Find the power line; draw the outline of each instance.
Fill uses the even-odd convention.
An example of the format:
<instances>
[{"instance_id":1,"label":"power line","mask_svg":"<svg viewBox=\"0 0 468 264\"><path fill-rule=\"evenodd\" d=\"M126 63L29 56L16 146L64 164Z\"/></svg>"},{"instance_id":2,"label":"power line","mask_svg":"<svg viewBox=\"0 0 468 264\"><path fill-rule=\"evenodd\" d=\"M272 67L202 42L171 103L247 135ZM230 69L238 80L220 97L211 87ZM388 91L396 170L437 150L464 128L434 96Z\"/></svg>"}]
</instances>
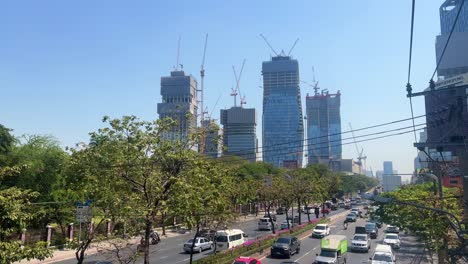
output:
<instances>
[{"instance_id":1,"label":"power line","mask_svg":"<svg viewBox=\"0 0 468 264\"><path fill-rule=\"evenodd\" d=\"M410 37L409 56L408 69L408 73L406 89L409 94L411 93L412 89L410 82L411 76L411 72L412 54L413 40L414 30L414 26L415 6L415 0L412 0L412 7L411 22ZM412 98L410 96L410 102L411 116L413 117L412 121L413 125L413 131L415 142L417 141L417 137L415 129L414 114L413 106L412 102Z\"/></svg>"},{"instance_id":2,"label":"power line","mask_svg":"<svg viewBox=\"0 0 468 264\"><path fill-rule=\"evenodd\" d=\"M413 132L413 130L408 130L410 131L406 131L387 135L372 138L360 140L356 141L356 143L363 142L380 139L389 137L394 136L401 135ZM291 152L278 153L262 156L264 157L268 157L281 155L294 154L300 153L302 151L289 151ZM348 143L344 143L332 145L324 147L315 148L315 150L328 148L330 147L341 146L350 144L354 144L354 142L346 142ZM362 135L358 137L365 137L379 134L388 133L388 131L383 131L379 132L366 135ZM242 154L236 154L235 156L253 155L251 154L244 153ZM420 131L426 129L424 128L419 128L421 129L416 129L416 131ZM329 142L339 141L341 140L333 140L335 141L331 141ZM411 127L407 127L404 129L412 128L412 126ZM311 144L307 144L307 146L313 145ZM291 149L289 148L282 148L285 149ZM400 130L404 128L401 128L397 130ZM418 125L422 125L424 124L420 124ZM224 161L226 160L221 160Z\"/></svg>"},{"instance_id":3,"label":"power line","mask_svg":"<svg viewBox=\"0 0 468 264\"><path fill-rule=\"evenodd\" d=\"M315 139L326 138L332 136L340 135L354 132L366 130L375 128L389 125L407 121L424 117L427 115L419 115L419 116L408 118L393 121L375 125L365 127L346 131L337 133L323 135L304 139L285 142L282 143L272 144L256 148L251 148L235 151L229 152L229 154L242 153L242 152L255 150L274 147L277 146L285 145L289 145L293 143L302 143L311 140Z\"/></svg>"}]
</instances>

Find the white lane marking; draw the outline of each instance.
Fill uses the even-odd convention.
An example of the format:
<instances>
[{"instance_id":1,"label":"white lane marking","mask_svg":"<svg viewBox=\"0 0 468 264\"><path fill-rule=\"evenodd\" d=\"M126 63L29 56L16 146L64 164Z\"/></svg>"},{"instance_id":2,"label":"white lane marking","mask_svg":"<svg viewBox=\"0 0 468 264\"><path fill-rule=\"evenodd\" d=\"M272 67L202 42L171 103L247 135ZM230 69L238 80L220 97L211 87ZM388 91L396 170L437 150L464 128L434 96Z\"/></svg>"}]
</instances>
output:
<instances>
[{"instance_id":1,"label":"white lane marking","mask_svg":"<svg viewBox=\"0 0 468 264\"><path fill-rule=\"evenodd\" d=\"M163 259L168 258L168 256L167 256L162 256L158 258Z\"/></svg>"},{"instance_id":2,"label":"white lane marking","mask_svg":"<svg viewBox=\"0 0 468 264\"><path fill-rule=\"evenodd\" d=\"M181 263L188 261L190 258L185 258L187 259L184 259L180 261L174 263L174 264Z\"/></svg>"}]
</instances>

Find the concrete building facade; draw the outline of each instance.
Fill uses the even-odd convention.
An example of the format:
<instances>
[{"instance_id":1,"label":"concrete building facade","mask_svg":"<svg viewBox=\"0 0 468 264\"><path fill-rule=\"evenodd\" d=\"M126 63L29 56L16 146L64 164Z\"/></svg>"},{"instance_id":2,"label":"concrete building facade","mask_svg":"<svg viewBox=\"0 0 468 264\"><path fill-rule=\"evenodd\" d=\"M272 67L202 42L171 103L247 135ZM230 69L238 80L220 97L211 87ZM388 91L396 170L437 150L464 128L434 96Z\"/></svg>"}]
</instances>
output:
<instances>
[{"instance_id":1,"label":"concrete building facade","mask_svg":"<svg viewBox=\"0 0 468 264\"><path fill-rule=\"evenodd\" d=\"M157 110L160 119L167 118L171 118L177 123L170 132L165 134L164 137L171 140L185 140L189 134L197 127L197 111L198 107L197 102L197 82L193 76L189 75L185 75L185 71L172 71L170 76L165 77L161 77L161 89L160 93L162 97L162 102L158 103Z\"/></svg>"}]
</instances>

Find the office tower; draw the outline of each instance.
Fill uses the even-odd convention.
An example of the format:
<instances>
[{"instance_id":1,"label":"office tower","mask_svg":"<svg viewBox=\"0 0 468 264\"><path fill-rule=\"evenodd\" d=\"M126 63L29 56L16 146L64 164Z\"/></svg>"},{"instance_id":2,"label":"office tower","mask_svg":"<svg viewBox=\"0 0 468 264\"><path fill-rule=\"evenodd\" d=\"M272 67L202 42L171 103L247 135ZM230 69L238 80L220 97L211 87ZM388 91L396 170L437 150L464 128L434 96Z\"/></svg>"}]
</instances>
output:
<instances>
[{"instance_id":1,"label":"office tower","mask_svg":"<svg viewBox=\"0 0 468 264\"><path fill-rule=\"evenodd\" d=\"M262 132L263 136L262 152L263 160L278 167L298 168L302 168L304 131L299 80L299 70L298 61L290 58L290 56L279 55L274 57L269 61L263 62L262 66L263 84L263 128Z\"/></svg>"},{"instance_id":2,"label":"office tower","mask_svg":"<svg viewBox=\"0 0 468 264\"><path fill-rule=\"evenodd\" d=\"M317 92L318 88L316 88L316 93L312 96L306 95L307 138L308 160L309 164L323 163L328 165L330 161L342 159L341 132L340 99L341 95L339 91L335 94L329 94L325 89L320 93Z\"/></svg>"},{"instance_id":3,"label":"office tower","mask_svg":"<svg viewBox=\"0 0 468 264\"><path fill-rule=\"evenodd\" d=\"M197 126L197 82L194 77L185 75L184 71L172 71L170 76L165 77L161 77L161 90L162 102L158 104L158 109L159 118L161 119L169 117L178 123L170 131L163 136L167 139L176 140L186 140L189 133L191 133Z\"/></svg>"},{"instance_id":4,"label":"office tower","mask_svg":"<svg viewBox=\"0 0 468 264\"><path fill-rule=\"evenodd\" d=\"M389 175L394 174L393 166L392 161L384 161L383 164L383 174L385 175Z\"/></svg>"},{"instance_id":5,"label":"office tower","mask_svg":"<svg viewBox=\"0 0 468 264\"><path fill-rule=\"evenodd\" d=\"M231 107L233 108L222 110L220 111L221 123L223 126L223 155L235 155L241 157L250 161L255 162L256 160L257 145L256 128L257 122L255 109L253 108Z\"/></svg>"},{"instance_id":6,"label":"office tower","mask_svg":"<svg viewBox=\"0 0 468 264\"><path fill-rule=\"evenodd\" d=\"M466 52L466 47L468 47L468 5L465 3L462 8L449 43L437 72L439 77L440 76L447 78L468 72L468 52ZM436 57L438 62L451 30L456 17L461 5L462 0L446 0L441 6L439 10L440 16L441 35L437 36L436 41Z\"/></svg>"},{"instance_id":7,"label":"office tower","mask_svg":"<svg viewBox=\"0 0 468 264\"><path fill-rule=\"evenodd\" d=\"M205 128L205 132L204 139L205 140L204 147L204 154L211 157L216 158L220 157L222 152L222 130L216 122L212 119L205 119L203 122L203 127Z\"/></svg>"}]
</instances>

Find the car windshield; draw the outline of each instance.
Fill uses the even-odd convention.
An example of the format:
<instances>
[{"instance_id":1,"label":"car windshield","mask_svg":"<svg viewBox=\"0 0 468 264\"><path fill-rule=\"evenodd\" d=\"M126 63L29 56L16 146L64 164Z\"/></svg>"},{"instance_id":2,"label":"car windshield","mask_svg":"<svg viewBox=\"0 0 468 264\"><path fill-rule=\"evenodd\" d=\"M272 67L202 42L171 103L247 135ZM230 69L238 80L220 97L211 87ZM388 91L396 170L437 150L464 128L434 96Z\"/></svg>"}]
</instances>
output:
<instances>
[{"instance_id":1,"label":"car windshield","mask_svg":"<svg viewBox=\"0 0 468 264\"><path fill-rule=\"evenodd\" d=\"M189 239L186 243L193 243L193 239Z\"/></svg>"},{"instance_id":2,"label":"car windshield","mask_svg":"<svg viewBox=\"0 0 468 264\"><path fill-rule=\"evenodd\" d=\"M216 236L216 241L219 242L228 242L228 240L227 236L218 236L217 238Z\"/></svg>"},{"instance_id":3,"label":"car windshield","mask_svg":"<svg viewBox=\"0 0 468 264\"><path fill-rule=\"evenodd\" d=\"M389 234L387 235L386 235L385 239L398 239L398 235Z\"/></svg>"},{"instance_id":4,"label":"car windshield","mask_svg":"<svg viewBox=\"0 0 468 264\"><path fill-rule=\"evenodd\" d=\"M357 234L354 238L354 240L363 241L367 240L366 239L366 236L358 235Z\"/></svg>"},{"instance_id":5,"label":"car windshield","mask_svg":"<svg viewBox=\"0 0 468 264\"><path fill-rule=\"evenodd\" d=\"M237 260L233 263L236 264L249 264L245 261L239 261Z\"/></svg>"},{"instance_id":6,"label":"car windshield","mask_svg":"<svg viewBox=\"0 0 468 264\"><path fill-rule=\"evenodd\" d=\"M390 255L386 254L378 254L374 255L374 256L373 260L378 261L392 262L393 261Z\"/></svg>"},{"instance_id":7,"label":"car windshield","mask_svg":"<svg viewBox=\"0 0 468 264\"><path fill-rule=\"evenodd\" d=\"M352 214L348 214L347 217L354 217L355 215L351 213Z\"/></svg>"},{"instance_id":8,"label":"car windshield","mask_svg":"<svg viewBox=\"0 0 468 264\"><path fill-rule=\"evenodd\" d=\"M336 253L331 251L321 251L320 256L325 257L327 257L334 258Z\"/></svg>"},{"instance_id":9,"label":"car windshield","mask_svg":"<svg viewBox=\"0 0 468 264\"><path fill-rule=\"evenodd\" d=\"M290 238L288 238L282 237L278 239L276 243L289 244L290 240Z\"/></svg>"},{"instance_id":10,"label":"car windshield","mask_svg":"<svg viewBox=\"0 0 468 264\"><path fill-rule=\"evenodd\" d=\"M315 229L318 230L324 230L327 228L324 226L316 226Z\"/></svg>"},{"instance_id":11,"label":"car windshield","mask_svg":"<svg viewBox=\"0 0 468 264\"><path fill-rule=\"evenodd\" d=\"M365 225L365 228L368 229L374 229L375 228L375 224L373 223L369 223Z\"/></svg>"}]
</instances>

